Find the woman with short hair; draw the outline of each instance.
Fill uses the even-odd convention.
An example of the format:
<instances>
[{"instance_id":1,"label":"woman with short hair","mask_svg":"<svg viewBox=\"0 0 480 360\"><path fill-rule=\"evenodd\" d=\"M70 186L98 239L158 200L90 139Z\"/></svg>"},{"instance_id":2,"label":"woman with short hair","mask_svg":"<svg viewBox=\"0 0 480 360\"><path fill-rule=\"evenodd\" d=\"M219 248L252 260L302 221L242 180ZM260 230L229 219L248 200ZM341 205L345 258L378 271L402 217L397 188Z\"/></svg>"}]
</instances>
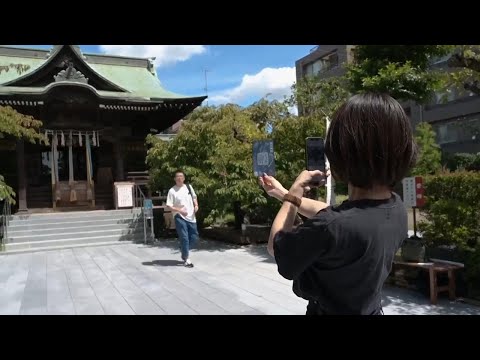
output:
<instances>
[{"instance_id":1,"label":"woman with short hair","mask_svg":"<svg viewBox=\"0 0 480 360\"><path fill-rule=\"evenodd\" d=\"M268 244L268 252L275 257L279 273L284 277L293 281L293 290L296 295L308 300L307 315L351 314L366 315L383 314L381 303L381 290L390 271L395 254L407 236L407 212L399 196L392 192L392 188L403 179L416 160L416 148L409 119L400 104L389 95L370 93L354 95L336 111L325 139L325 153L329 160L331 173L334 178L348 184L348 200L337 206L329 206L322 202L302 197L315 175L329 176L318 171L303 171L288 191L274 178L265 175L258 180L269 195L284 202L273 223ZM309 219L294 230L293 225L297 211Z\"/></svg>"}]
</instances>

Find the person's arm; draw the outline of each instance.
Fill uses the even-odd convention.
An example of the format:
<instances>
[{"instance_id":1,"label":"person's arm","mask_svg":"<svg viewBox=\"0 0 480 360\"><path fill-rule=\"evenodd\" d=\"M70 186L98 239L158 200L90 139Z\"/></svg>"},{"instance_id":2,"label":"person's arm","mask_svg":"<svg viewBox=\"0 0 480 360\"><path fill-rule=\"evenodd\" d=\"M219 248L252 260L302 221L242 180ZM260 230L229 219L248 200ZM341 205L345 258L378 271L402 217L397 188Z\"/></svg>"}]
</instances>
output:
<instances>
[{"instance_id":1,"label":"person's arm","mask_svg":"<svg viewBox=\"0 0 480 360\"><path fill-rule=\"evenodd\" d=\"M269 253L273 258L274 254L274 239L277 234L281 231L291 231L294 223L298 208L293 204L289 202L285 201L282 206L277 215L272 225L267 247Z\"/></svg>"},{"instance_id":2,"label":"person's arm","mask_svg":"<svg viewBox=\"0 0 480 360\"><path fill-rule=\"evenodd\" d=\"M280 231L289 232L292 230L296 215L299 208L294 204L288 201L284 201L282 206L277 215L272 225L267 248L268 251L271 256L274 256L274 238ZM294 196L303 201L302 197L304 189L295 182L288 193ZM313 211L312 206L307 206L307 210ZM283 196L282 199L283 202Z\"/></svg>"},{"instance_id":3,"label":"person's arm","mask_svg":"<svg viewBox=\"0 0 480 360\"><path fill-rule=\"evenodd\" d=\"M332 245L332 238L325 225L324 219L320 218L310 219L292 231L293 227L293 223L297 212L297 205L285 200L272 225L268 243L268 252L275 257L279 273L287 279L291 280L296 278L300 274L313 262L321 256L328 252ZM304 171L299 176L288 192L288 194L304 201L302 197L304 189L311 180L313 176L317 175L317 172ZM317 209L317 204L311 203L306 205L307 211L312 211Z\"/></svg>"},{"instance_id":4,"label":"person's arm","mask_svg":"<svg viewBox=\"0 0 480 360\"><path fill-rule=\"evenodd\" d=\"M259 178L260 184L269 195L279 200L279 201L283 201L284 196L289 192L273 177L264 175L264 176ZM300 214L308 218L312 218L314 216L320 211L328 207L329 205L323 202L303 197L303 192L299 197L302 199L301 206L297 209Z\"/></svg>"},{"instance_id":5,"label":"person's arm","mask_svg":"<svg viewBox=\"0 0 480 360\"><path fill-rule=\"evenodd\" d=\"M312 218L314 216L320 211L328 207L328 204L321 201L308 198L304 197L301 197L301 206L297 209L300 214L308 218ZM289 192L285 189L283 189L280 196L275 198L283 202L283 197Z\"/></svg>"}]
</instances>

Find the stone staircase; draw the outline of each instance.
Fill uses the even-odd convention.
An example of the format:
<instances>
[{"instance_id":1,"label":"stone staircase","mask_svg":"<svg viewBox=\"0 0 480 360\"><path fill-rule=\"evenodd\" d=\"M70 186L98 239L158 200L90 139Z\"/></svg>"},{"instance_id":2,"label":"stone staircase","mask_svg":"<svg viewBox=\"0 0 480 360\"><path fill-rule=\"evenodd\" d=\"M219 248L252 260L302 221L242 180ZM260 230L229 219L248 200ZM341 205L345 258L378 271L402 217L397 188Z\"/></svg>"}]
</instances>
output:
<instances>
[{"instance_id":1,"label":"stone staircase","mask_svg":"<svg viewBox=\"0 0 480 360\"><path fill-rule=\"evenodd\" d=\"M8 226L8 238L5 242L4 251L9 252L18 252L67 248L97 245L103 245L120 244L124 242L144 242L144 223L141 209L127 209L129 210L87 211L60 213L17 215L13 215ZM147 227L147 237L151 230Z\"/></svg>"}]
</instances>

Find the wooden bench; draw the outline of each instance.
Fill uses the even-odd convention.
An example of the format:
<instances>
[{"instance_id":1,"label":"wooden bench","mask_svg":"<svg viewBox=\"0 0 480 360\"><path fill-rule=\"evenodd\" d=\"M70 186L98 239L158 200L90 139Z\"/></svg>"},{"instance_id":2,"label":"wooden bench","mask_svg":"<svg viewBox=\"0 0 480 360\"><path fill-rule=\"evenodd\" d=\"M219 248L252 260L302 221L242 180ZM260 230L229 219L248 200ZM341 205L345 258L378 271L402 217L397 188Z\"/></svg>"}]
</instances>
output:
<instances>
[{"instance_id":1,"label":"wooden bench","mask_svg":"<svg viewBox=\"0 0 480 360\"><path fill-rule=\"evenodd\" d=\"M430 298L431 304L437 304L438 293L448 291L450 300L456 300L456 292L455 271L464 268L463 264L440 260L432 259L432 262L420 263L396 261L395 260L392 266L392 272L396 266L397 267L401 266L417 268L425 270L429 272L429 278ZM438 286L437 281L437 273L448 273L448 286Z\"/></svg>"}]
</instances>

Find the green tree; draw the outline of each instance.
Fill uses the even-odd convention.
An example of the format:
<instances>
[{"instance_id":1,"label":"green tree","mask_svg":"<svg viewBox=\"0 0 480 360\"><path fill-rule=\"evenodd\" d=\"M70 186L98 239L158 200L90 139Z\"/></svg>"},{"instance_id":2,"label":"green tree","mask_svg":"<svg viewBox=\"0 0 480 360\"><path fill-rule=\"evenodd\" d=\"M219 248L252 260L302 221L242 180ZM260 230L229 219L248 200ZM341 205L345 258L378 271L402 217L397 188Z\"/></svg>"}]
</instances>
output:
<instances>
[{"instance_id":1,"label":"green tree","mask_svg":"<svg viewBox=\"0 0 480 360\"><path fill-rule=\"evenodd\" d=\"M458 45L455 52L448 61L448 65L454 70L450 74L450 79L452 84L457 86L457 88L472 92L480 96L480 45Z\"/></svg>"},{"instance_id":2,"label":"green tree","mask_svg":"<svg viewBox=\"0 0 480 360\"><path fill-rule=\"evenodd\" d=\"M250 111L235 105L230 104L218 107L202 107L193 112L186 120L178 135L169 143L162 142L151 135L147 140L151 147L148 152L147 159L152 178L152 187L156 190L160 189L167 190L172 184L173 171L178 168L182 168L187 173L187 177L194 185L200 200L200 211L198 215L200 226L204 222L208 224L232 212L234 204L239 204L246 214L255 210L257 206L266 205L267 199L252 172L252 147L253 141L266 138L266 134L259 129L251 117Z\"/></svg>"},{"instance_id":3,"label":"green tree","mask_svg":"<svg viewBox=\"0 0 480 360\"><path fill-rule=\"evenodd\" d=\"M277 100L269 101L267 95L258 101L249 106L246 110L252 120L262 132L270 132L276 122L289 117L290 115L286 102L281 102Z\"/></svg>"},{"instance_id":4,"label":"green tree","mask_svg":"<svg viewBox=\"0 0 480 360\"><path fill-rule=\"evenodd\" d=\"M416 165L412 170L412 175L422 176L435 174L437 172L441 169L441 152L440 147L436 142L436 134L432 127L429 123L423 122L417 125L415 137L419 152Z\"/></svg>"},{"instance_id":5,"label":"green tree","mask_svg":"<svg viewBox=\"0 0 480 360\"><path fill-rule=\"evenodd\" d=\"M311 136L317 136L325 138L326 132L326 117L332 118L336 110L349 98L345 77L338 77L323 79L318 76L303 78L292 86L292 95L286 100L286 104L291 107L297 106L300 115L280 122L271 135L275 138L278 159L279 179L288 183L294 180L297 175L305 168L305 138ZM346 193L346 184L336 183L336 193ZM324 188L320 188L319 195L324 195ZM317 197L315 191L311 197Z\"/></svg>"},{"instance_id":6,"label":"green tree","mask_svg":"<svg viewBox=\"0 0 480 360\"><path fill-rule=\"evenodd\" d=\"M35 120L32 116L21 114L9 106L0 106L0 139L11 138L21 138L32 143L46 141L45 137L38 131L42 124L42 122ZM6 199L13 203L15 194L12 188L5 183L4 178L0 173L0 199ZM5 71L16 70L19 74L27 70L29 66L12 64L8 66L0 66L0 72Z\"/></svg>"},{"instance_id":7,"label":"green tree","mask_svg":"<svg viewBox=\"0 0 480 360\"><path fill-rule=\"evenodd\" d=\"M444 72L436 70L430 68L430 63L433 58L446 55L452 51L453 47L446 45L358 45L353 50L354 60L352 64L347 65L346 79L348 79L349 89L354 93L366 91L384 92L399 100L413 100L419 103L424 103L430 99L435 90L439 89L444 82Z\"/></svg>"},{"instance_id":8,"label":"green tree","mask_svg":"<svg viewBox=\"0 0 480 360\"><path fill-rule=\"evenodd\" d=\"M318 76L312 77L305 77L292 86L292 95L284 102L291 107L298 107L300 116L310 116L324 121L326 116L331 117L341 104L347 100L349 93L347 89L347 85L344 77L338 77L323 79Z\"/></svg>"}]
</instances>

